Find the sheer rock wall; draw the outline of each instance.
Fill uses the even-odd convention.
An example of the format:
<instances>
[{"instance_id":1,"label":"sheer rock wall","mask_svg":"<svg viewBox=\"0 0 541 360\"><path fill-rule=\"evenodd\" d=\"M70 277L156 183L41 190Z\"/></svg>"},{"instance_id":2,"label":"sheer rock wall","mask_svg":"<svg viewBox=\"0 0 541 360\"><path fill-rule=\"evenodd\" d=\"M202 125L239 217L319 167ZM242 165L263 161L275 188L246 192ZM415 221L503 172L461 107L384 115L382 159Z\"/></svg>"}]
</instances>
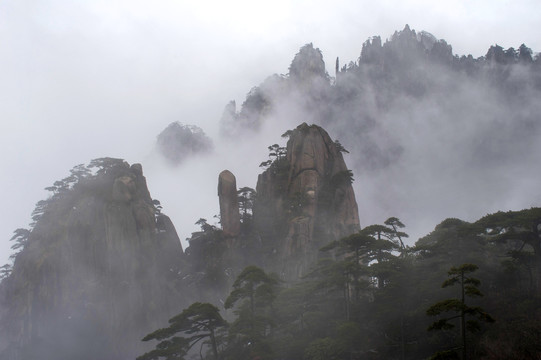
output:
<instances>
[{"instance_id":1,"label":"sheer rock wall","mask_svg":"<svg viewBox=\"0 0 541 360\"><path fill-rule=\"evenodd\" d=\"M82 180L63 194L53 196L31 233L24 250L16 256L12 274L2 289L2 296L9 309L8 315L1 320L10 327L6 337L10 339L12 351L22 359L90 359L103 358L132 359L141 354L147 344L140 341L145 334L163 325L170 316L182 309L181 299L174 289L173 279L183 259L183 253L179 239L169 218L154 208L140 164L129 166L125 162L107 169L100 174Z\"/></svg>"},{"instance_id":2,"label":"sheer rock wall","mask_svg":"<svg viewBox=\"0 0 541 360\"><path fill-rule=\"evenodd\" d=\"M327 132L319 126L303 124L291 132L285 158L278 159L258 178L256 203L254 205L254 220L270 258L281 263L280 271L287 278L294 278L300 275L315 258L319 247L328 242L350 234L360 229L357 204L347 168L339 148L331 139Z\"/></svg>"}]
</instances>

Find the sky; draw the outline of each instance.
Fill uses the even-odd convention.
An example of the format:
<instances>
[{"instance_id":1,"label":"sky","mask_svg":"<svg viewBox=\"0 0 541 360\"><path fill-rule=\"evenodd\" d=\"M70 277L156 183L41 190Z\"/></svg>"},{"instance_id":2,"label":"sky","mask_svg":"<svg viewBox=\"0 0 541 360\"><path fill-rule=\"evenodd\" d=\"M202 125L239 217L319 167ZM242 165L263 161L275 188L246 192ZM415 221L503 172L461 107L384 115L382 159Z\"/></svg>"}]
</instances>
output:
<instances>
[{"instance_id":1,"label":"sky","mask_svg":"<svg viewBox=\"0 0 541 360\"><path fill-rule=\"evenodd\" d=\"M482 56L492 44L516 48L524 43L536 52L541 51L538 26L541 21L541 2L535 0L447 1L395 1L323 0L275 1L130 1L2 0L0 6L0 184L5 202L0 220L0 264L6 263L11 252L9 239L15 229L28 226L35 203L47 197L46 187L67 176L73 166L104 156L124 158L130 163L142 163L151 195L162 202L164 212L171 216L183 240L194 230L197 219L219 213L216 191L218 172L227 168L237 175L237 185L255 187L260 162L266 159L267 145L276 142L283 130L279 125L265 133L268 139L255 138L233 149L218 141L218 124L225 105L231 100L241 103L249 90L270 75L287 73L290 62L301 46L310 42L321 49L329 71L337 56L343 64L357 59L364 41L375 35L387 38L407 24L413 29L427 31L451 44L455 54ZM173 120L199 126L217 142L215 158L195 157L176 169L166 166L155 152L156 136ZM429 221L421 225L411 224L419 236L427 233L438 223Z\"/></svg>"}]
</instances>

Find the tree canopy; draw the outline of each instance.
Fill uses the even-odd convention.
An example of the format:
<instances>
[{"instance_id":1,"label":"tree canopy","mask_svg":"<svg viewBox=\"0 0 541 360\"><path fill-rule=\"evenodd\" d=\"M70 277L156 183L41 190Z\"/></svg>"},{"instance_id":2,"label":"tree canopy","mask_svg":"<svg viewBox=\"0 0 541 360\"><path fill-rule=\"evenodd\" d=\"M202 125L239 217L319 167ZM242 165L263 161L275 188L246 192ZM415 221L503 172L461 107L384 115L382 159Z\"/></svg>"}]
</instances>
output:
<instances>
[{"instance_id":1,"label":"tree canopy","mask_svg":"<svg viewBox=\"0 0 541 360\"><path fill-rule=\"evenodd\" d=\"M216 332L220 329L226 327L226 322L221 316L217 307L208 303L202 303L196 302L191 305L180 313L169 320L170 326L166 328L159 329L145 336L142 341L158 340L162 342L157 344L155 349L141 356L137 357L137 360L156 360L160 359L171 360L178 360L183 359L192 347L201 341L211 349L214 359L219 359L218 349L218 345L216 337Z\"/></svg>"}]
</instances>

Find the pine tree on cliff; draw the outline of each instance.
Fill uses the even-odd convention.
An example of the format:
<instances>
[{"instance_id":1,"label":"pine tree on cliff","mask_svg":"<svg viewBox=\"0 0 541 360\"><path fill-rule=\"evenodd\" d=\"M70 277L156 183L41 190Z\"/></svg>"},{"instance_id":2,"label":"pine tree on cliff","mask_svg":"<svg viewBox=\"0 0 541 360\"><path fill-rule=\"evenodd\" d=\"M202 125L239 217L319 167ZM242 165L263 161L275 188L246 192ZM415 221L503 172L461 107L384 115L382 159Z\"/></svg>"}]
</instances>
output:
<instances>
[{"instance_id":1,"label":"pine tree on cliff","mask_svg":"<svg viewBox=\"0 0 541 360\"><path fill-rule=\"evenodd\" d=\"M225 328L227 324L220 314L218 308L212 304L196 302L191 305L180 313L169 320L170 326L166 328L159 329L145 336L141 341L162 340L157 344L155 349L138 357L137 360L179 359L183 359L194 345L201 342L210 348L213 358L216 360L220 359L219 352L219 343L217 334L220 330Z\"/></svg>"},{"instance_id":2,"label":"pine tree on cliff","mask_svg":"<svg viewBox=\"0 0 541 360\"><path fill-rule=\"evenodd\" d=\"M244 224L247 224L250 220L252 216L253 206L254 201L256 194L255 189L248 187L241 187L237 192L238 197L239 209L241 213L241 219Z\"/></svg>"}]
</instances>

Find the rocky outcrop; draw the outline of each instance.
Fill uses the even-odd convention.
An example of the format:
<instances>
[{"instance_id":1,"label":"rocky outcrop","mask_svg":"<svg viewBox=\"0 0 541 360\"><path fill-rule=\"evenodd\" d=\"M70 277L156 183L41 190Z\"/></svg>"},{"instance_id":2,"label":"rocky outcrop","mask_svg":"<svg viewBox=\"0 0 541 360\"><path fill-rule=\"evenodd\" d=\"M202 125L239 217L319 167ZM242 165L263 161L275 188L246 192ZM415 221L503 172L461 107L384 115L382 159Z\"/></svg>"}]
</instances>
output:
<instances>
[{"instance_id":1,"label":"rocky outcrop","mask_svg":"<svg viewBox=\"0 0 541 360\"><path fill-rule=\"evenodd\" d=\"M259 176L257 187L257 198L254 207L254 221L270 253L285 261L282 272L286 272L288 277L299 276L313 260L318 248L328 242L350 234L360 229L357 204L351 183L353 175L347 168L340 150L341 146L333 142L325 130L318 126L302 124L290 133L285 157L276 159L264 173Z\"/></svg>"},{"instance_id":2,"label":"rocky outcrop","mask_svg":"<svg viewBox=\"0 0 541 360\"><path fill-rule=\"evenodd\" d=\"M131 359L144 352L140 339L143 335L160 326L174 313L182 308L182 300L174 289L174 280L182 261L182 247L171 220L153 205L140 165L131 165L115 159L101 159L97 175L87 174L72 185L65 187L43 203L43 210L30 234L23 250L16 256L11 276L3 282L2 296L10 311L0 322L11 324L7 336L11 341L11 352L23 359L95 359L102 358Z\"/></svg>"},{"instance_id":3,"label":"rocky outcrop","mask_svg":"<svg viewBox=\"0 0 541 360\"><path fill-rule=\"evenodd\" d=\"M300 216L309 218L322 225L323 233L332 240L350 234L360 228L357 204L351 182L351 175L345 163L339 147L331 139L326 131L315 125L309 126L302 124L293 132L287 145L287 160L290 165L288 180L288 194L290 198L300 196L302 211ZM309 235L312 239L315 224L311 222Z\"/></svg>"},{"instance_id":4,"label":"rocky outcrop","mask_svg":"<svg viewBox=\"0 0 541 360\"><path fill-rule=\"evenodd\" d=\"M299 52L295 56L289 68L289 74L291 79L300 82L305 82L314 78L326 78L327 76L321 50L317 48L314 48L312 43L309 43L300 48Z\"/></svg>"},{"instance_id":5,"label":"rocky outcrop","mask_svg":"<svg viewBox=\"0 0 541 360\"><path fill-rule=\"evenodd\" d=\"M220 220L223 232L226 237L234 237L239 235L240 229L240 221L239 206L237 194L236 177L228 170L224 170L219 174L218 183L218 191L220 210Z\"/></svg>"}]
</instances>

